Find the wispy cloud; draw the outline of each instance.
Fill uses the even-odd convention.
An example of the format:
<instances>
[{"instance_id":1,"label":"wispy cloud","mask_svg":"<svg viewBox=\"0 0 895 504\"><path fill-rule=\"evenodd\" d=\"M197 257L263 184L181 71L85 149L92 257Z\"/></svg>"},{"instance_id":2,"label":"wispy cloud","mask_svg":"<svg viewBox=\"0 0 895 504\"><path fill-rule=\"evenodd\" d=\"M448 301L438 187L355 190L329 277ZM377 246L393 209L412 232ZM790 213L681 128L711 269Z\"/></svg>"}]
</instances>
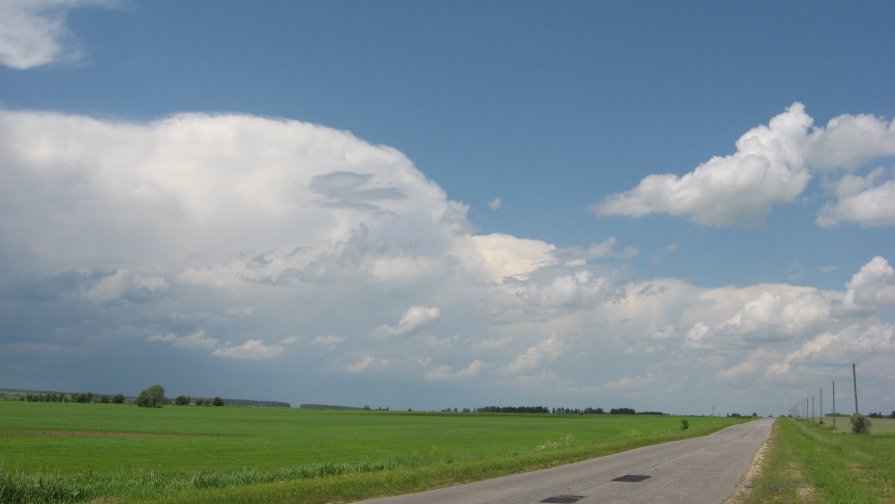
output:
<instances>
[{"instance_id":1,"label":"wispy cloud","mask_svg":"<svg viewBox=\"0 0 895 504\"><path fill-rule=\"evenodd\" d=\"M203 349L208 350L213 348L218 344L218 339L206 336L205 331L200 330L184 336L180 336L174 333L159 334L151 335L146 340L150 342L157 342L170 343L172 347L181 348Z\"/></svg>"},{"instance_id":2,"label":"wispy cloud","mask_svg":"<svg viewBox=\"0 0 895 504\"><path fill-rule=\"evenodd\" d=\"M110 6L113 2L109 0L6 0L0 3L0 64L14 69L27 69L54 63L70 63L80 60L82 55L66 23L66 17L69 11L88 6Z\"/></svg>"}]
</instances>

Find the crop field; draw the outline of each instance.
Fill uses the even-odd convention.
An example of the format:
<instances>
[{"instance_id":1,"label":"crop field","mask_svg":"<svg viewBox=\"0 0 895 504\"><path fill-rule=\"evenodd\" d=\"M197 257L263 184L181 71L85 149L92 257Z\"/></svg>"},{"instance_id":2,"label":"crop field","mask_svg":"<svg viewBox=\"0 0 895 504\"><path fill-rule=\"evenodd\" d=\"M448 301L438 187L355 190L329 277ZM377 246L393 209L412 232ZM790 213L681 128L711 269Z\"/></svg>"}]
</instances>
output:
<instances>
[{"instance_id":1,"label":"crop field","mask_svg":"<svg viewBox=\"0 0 895 504\"><path fill-rule=\"evenodd\" d=\"M871 429L870 430L872 435L878 435L891 434L895 435L895 419L889 418L869 418L871 425ZM836 417L836 430L843 433L851 433L851 423L849 417ZM824 417L825 425L832 427L833 419L832 417Z\"/></svg>"},{"instance_id":2,"label":"crop field","mask_svg":"<svg viewBox=\"0 0 895 504\"><path fill-rule=\"evenodd\" d=\"M753 491L742 503L779 503L800 502L823 503L895 503L895 432L881 430L871 435L846 433L839 430L843 422L850 429L849 418L839 417L836 429L831 428L829 417L822 426L805 420L782 418L776 423L769 444L769 449L759 477L752 483ZM879 424L891 429L892 423L879 418ZM878 419L873 419L872 433L876 427Z\"/></svg>"},{"instance_id":3,"label":"crop field","mask_svg":"<svg viewBox=\"0 0 895 504\"><path fill-rule=\"evenodd\" d=\"M429 413L175 406L153 409L129 405L41 403L0 401L0 502L160 502L339 502L379 495L402 493L551 466L665 441L707 434L742 420L711 417L601 415L445 414ZM687 418L690 429L681 431L681 419Z\"/></svg>"}]
</instances>

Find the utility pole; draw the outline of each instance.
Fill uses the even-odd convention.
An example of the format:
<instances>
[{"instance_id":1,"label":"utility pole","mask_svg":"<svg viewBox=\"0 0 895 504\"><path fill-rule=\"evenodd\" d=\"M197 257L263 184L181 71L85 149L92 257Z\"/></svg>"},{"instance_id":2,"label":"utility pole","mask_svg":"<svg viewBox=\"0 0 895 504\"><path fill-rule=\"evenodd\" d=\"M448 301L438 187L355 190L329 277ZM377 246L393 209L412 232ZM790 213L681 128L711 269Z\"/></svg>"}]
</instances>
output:
<instances>
[{"instance_id":1,"label":"utility pole","mask_svg":"<svg viewBox=\"0 0 895 504\"><path fill-rule=\"evenodd\" d=\"M811 400L811 420L813 423L815 416L815 397L812 393Z\"/></svg>"},{"instance_id":2,"label":"utility pole","mask_svg":"<svg viewBox=\"0 0 895 504\"><path fill-rule=\"evenodd\" d=\"M853 384L854 388L855 410L855 416L859 415L858 400L856 380L856 366L853 362Z\"/></svg>"},{"instance_id":3,"label":"utility pole","mask_svg":"<svg viewBox=\"0 0 895 504\"><path fill-rule=\"evenodd\" d=\"M836 425L836 417L835 396L835 381L832 382L833 405L832 407L833 411L832 413L833 417L833 426L835 429Z\"/></svg>"},{"instance_id":4,"label":"utility pole","mask_svg":"<svg viewBox=\"0 0 895 504\"><path fill-rule=\"evenodd\" d=\"M823 423L824 414L823 411L823 390L821 386L820 391L820 398L819 419L819 423Z\"/></svg>"}]
</instances>

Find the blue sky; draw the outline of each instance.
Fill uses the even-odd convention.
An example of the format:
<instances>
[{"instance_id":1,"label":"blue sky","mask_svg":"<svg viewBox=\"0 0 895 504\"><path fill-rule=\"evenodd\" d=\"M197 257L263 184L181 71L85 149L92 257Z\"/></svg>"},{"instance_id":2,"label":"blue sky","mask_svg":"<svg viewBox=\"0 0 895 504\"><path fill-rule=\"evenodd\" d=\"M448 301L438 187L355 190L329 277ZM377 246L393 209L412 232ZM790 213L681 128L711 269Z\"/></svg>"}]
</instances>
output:
<instances>
[{"instance_id":1,"label":"blue sky","mask_svg":"<svg viewBox=\"0 0 895 504\"><path fill-rule=\"evenodd\" d=\"M868 409L892 409L895 210L895 117L893 7L887 2L770 2L747 4L636 2L38 2L9 2L0 7L0 164L3 168L0 298L0 385L15 387L134 392L155 381L178 393L440 409L505 403L644 408L701 413L715 401L721 411L783 412L805 392L845 377L852 361L866 374Z\"/></svg>"}]
</instances>

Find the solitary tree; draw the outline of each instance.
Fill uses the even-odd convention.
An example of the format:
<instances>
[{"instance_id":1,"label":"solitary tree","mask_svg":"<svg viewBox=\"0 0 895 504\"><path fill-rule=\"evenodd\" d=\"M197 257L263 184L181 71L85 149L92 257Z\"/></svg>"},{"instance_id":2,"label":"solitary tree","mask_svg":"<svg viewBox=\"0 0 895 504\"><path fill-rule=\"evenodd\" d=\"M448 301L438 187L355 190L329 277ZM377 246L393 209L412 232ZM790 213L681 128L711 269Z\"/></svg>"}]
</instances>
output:
<instances>
[{"instance_id":1,"label":"solitary tree","mask_svg":"<svg viewBox=\"0 0 895 504\"><path fill-rule=\"evenodd\" d=\"M222 398L218 396L217 396L213 398L213 400L212 404L215 406L223 406L224 404L224 402Z\"/></svg>"},{"instance_id":2,"label":"solitary tree","mask_svg":"<svg viewBox=\"0 0 895 504\"><path fill-rule=\"evenodd\" d=\"M162 407L165 402L164 389L161 385L155 384L140 392L135 402L139 407Z\"/></svg>"}]
</instances>

